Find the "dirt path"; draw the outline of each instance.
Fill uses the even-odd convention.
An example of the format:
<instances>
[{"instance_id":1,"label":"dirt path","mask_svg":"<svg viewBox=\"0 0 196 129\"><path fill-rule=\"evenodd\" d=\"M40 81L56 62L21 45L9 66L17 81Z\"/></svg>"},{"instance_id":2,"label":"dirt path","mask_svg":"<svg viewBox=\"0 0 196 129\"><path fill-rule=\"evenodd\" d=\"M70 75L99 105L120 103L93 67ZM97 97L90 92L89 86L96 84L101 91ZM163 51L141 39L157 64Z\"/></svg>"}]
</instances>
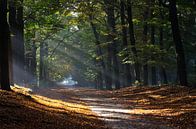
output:
<instances>
[{"instance_id":1,"label":"dirt path","mask_svg":"<svg viewBox=\"0 0 196 129\"><path fill-rule=\"evenodd\" d=\"M87 89L82 89L66 87L66 88L59 89L53 88L55 89L47 89L41 90L37 93L43 95L45 95L44 96L56 99L60 99L64 101L71 101L77 103L86 103L91 109L94 113L96 113L99 118L100 119L104 121L106 125L107 126L111 129L134 129L131 125L131 121L129 120L130 116L129 112L130 110L123 108L124 107L120 104L119 104L111 98L107 96L103 96L98 94L98 93L92 89L86 90Z\"/></svg>"},{"instance_id":2,"label":"dirt path","mask_svg":"<svg viewBox=\"0 0 196 129\"><path fill-rule=\"evenodd\" d=\"M119 104L111 103L106 103L110 101L110 102L113 100L106 98L84 98L80 100L87 101L88 101L88 104L92 111L96 113L100 118L102 120L104 120L107 126L112 129L134 129L131 125L131 121L129 119L130 115L129 112L130 110L123 108L123 106Z\"/></svg>"},{"instance_id":3,"label":"dirt path","mask_svg":"<svg viewBox=\"0 0 196 129\"><path fill-rule=\"evenodd\" d=\"M190 105L186 107L180 107L186 105L179 102L174 105L179 104L178 106L174 106L173 104L169 103L170 97L164 96L164 94L168 95L172 91L174 96L178 99L182 93L177 90L163 87L164 88L141 88L133 87L129 89L125 89L120 91L100 91L93 89L86 88L56 87L58 88L43 89L39 90L38 94L40 94L50 98L56 99L60 99L67 102L78 103L83 104L91 108L91 109L98 117L98 119L103 120L109 129L186 129L194 129L194 117L192 109L193 106ZM192 92L190 95L185 89L186 96L190 102L194 102ZM186 103L186 100L182 101ZM183 113L182 115L179 113Z\"/></svg>"}]
</instances>

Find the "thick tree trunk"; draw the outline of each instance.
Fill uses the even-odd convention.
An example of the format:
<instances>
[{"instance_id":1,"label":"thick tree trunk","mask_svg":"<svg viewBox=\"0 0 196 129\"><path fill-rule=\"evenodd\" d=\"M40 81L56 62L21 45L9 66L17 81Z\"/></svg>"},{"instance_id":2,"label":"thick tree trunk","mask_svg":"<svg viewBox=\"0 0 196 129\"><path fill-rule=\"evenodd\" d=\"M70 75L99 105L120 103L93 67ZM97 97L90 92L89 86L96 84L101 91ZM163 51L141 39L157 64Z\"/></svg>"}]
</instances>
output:
<instances>
[{"instance_id":1,"label":"thick tree trunk","mask_svg":"<svg viewBox=\"0 0 196 129\"><path fill-rule=\"evenodd\" d=\"M122 33L123 49L128 47L127 34L127 29L125 19L126 19L125 10L125 4L124 0L121 0L120 4L121 8L121 19ZM125 83L124 81L124 86L131 86L132 84L132 80L130 68L130 64L126 64L124 65L123 66L124 77Z\"/></svg>"},{"instance_id":2,"label":"thick tree trunk","mask_svg":"<svg viewBox=\"0 0 196 129\"><path fill-rule=\"evenodd\" d=\"M13 62L13 79L15 83L20 84L24 82L24 73L25 73L24 68L24 31L23 14L23 5L17 5L16 4L14 0L10 0L9 3L9 21L11 29L11 31L13 35L11 41L12 39L12 44ZM19 7L17 9L16 5L17 6ZM23 74L21 74L22 72Z\"/></svg>"},{"instance_id":3,"label":"thick tree trunk","mask_svg":"<svg viewBox=\"0 0 196 129\"><path fill-rule=\"evenodd\" d=\"M143 15L144 22L143 29L143 42L146 46L148 42L148 36L147 38L148 34L148 26L147 22L149 11L148 12L149 8L150 7L146 7ZM143 75L144 85L148 85L148 67L147 60L146 58L145 63L143 67ZM146 0L146 6L149 6L148 2Z\"/></svg>"},{"instance_id":4,"label":"thick tree trunk","mask_svg":"<svg viewBox=\"0 0 196 129\"><path fill-rule=\"evenodd\" d=\"M108 44L107 47L107 54L106 69L106 78L105 82L106 84L106 88L107 90L111 90L112 88L113 79L112 76L112 46L110 42L109 44L111 38L107 37ZM108 6L111 6L109 1L108 0L104 0L105 7L106 5L105 11L108 16L107 17L107 21L108 25L109 23L110 18L109 20L109 14L108 14L110 10L110 7Z\"/></svg>"},{"instance_id":5,"label":"thick tree trunk","mask_svg":"<svg viewBox=\"0 0 196 129\"><path fill-rule=\"evenodd\" d=\"M93 18L94 17L90 16L90 22L93 33L96 41L95 40L97 51L96 49L97 55L99 58L100 56L102 58L98 60L98 67L101 69L97 71L98 73L97 83L98 83L97 85L98 89L103 89L104 82L105 78L105 73L106 75L105 70L105 63L102 57L101 56L103 55L103 53L101 49L99 35L96 28L95 24L93 22Z\"/></svg>"},{"instance_id":6,"label":"thick tree trunk","mask_svg":"<svg viewBox=\"0 0 196 129\"><path fill-rule=\"evenodd\" d=\"M132 17L132 2L131 0L127 0L127 11L128 15L129 31L131 45L131 49L135 59L134 58L135 64L134 68L135 66L136 81L140 81L139 82L141 81L140 76L140 71L139 64L137 60L138 55L137 54L136 46L135 46L136 44L134 32L134 29Z\"/></svg>"},{"instance_id":7,"label":"thick tree trunk","mask_svg":"<svg viewBox=\"0 0 196 129\"><path fill-rule=\"evenodd\" d=\"M10 81L10 85L14 86L13 73L13 60L12 56L13 58L12 54L13 56L12 51L12 41L10 38L10 42L8 48L9 46L9 51L8 49L9 53L9 71Z\"/></svg>"},{"instance_id":8,"label":"thick tree trunk","mask_svg":"<svg viewBox=\"0 0 196 129\"><path fill-rule=\"evenodd\" d=\"M110 31L110 35L109 35L111 39L112 43L112 59L113 63L114 75L114 80L115 88L118 89L120 88L120 84L119 71L119 67L117 55L117 42L115 38L116 38L116 33L117 35L116 29L115 16L114 12L115 14L114 9L114 5L113 5L112 6L110 2L108 13L108 24ZM117 1L113 0L112 4L114 4Z\"/></svg>"},{"instance_id":9,"label":"thick tree trunk","mask_svg":"<svg viewBox=\"0 0 196 129\"><path fill-rule=\"evenodd\" d=\"M10 67L9 65L10 69L10 81L11 85L14 85L14 75L13 70L14 72L13 68L14 68L13 56L14 58L13 53L13 48L14 44L16 41L16 24L17 26L16 19L16 7L13 0L10 0L9 3L9 21L10 29L12 36L11 36L10 51L10 59L9 57L10 63Z\"/></svg>"},{"instance_id":10,"label":"thick tree trunk","mask_svg":"<svg viewBox=\"0 0 196 129\"><path fill-rule=\"evenodd\" d=\"M0 3L0 29L1 27L0 32L0 68L1 72L0 70L1 88L4 90L11 90L10 86L9 73L9 53L10 47L9 49L10 39L10 35L9 26L7 22L7 0L1 0Z\"/></svg>"},{"instance_id":11,"label":"thick tree trunk","mask_svg":"<svg viewBox=\"0 0 196 129\"><path fill-rule=\"evenodd\" d=\"M152 66L151 71L151 73L152 85L156 85L157 83L157 82L156 67L154 66ZM152 45L155 45L155 26L153 25L151 25L151 41ZM155 18L154 17L154 8L153 10L154 6L154 0L152 0L151 3L152 7L151 8L151 19Z\"/></svg>"},{"instance_id":12,"label":"thick tree trunk","mask_svg":"<svg viewBox=\"0 0 196 129\"><path fill-rule=\"evenodd\" d=\"M114 10L114 6L113 4L117 1L113 0L104 0L106 7L107 20L109 33L108 38L108 42L111 42L108 45L108 57L107 74L108 80L106 80L106 86L108 86L108 89L112 89L112 78L110 74L112 73L112 69L113 67L114 72L114 81L116 89L119 89L120 87L119 70L119 68L117 56L117 42L115 38L116 38L116 34L115 19ZM112 68L112 63L113 61L113 66Z\"/></svg>"},{"instance_id":13,"label":"thick tree trunk","mask_svg":"<svg viewBox=\"0 0 196 129\"><path fill-rule=\"evenodd\" d=\"M172 28L173 38L175 44L177 60L177 72L180 83L180 85L187 86L188 86L187 78L187 74L185 60L185 56L184 52L183 45L181 38L179 27L178 19L177 15L176 0L169 0L169 7L170 19Z\"/></svg>"},{"instance_id":14,"label":"thick tree trunk","mask_svg":"<svg viewBox=\"0 0 196 129\"><path fill-rule=\"evenodd\" d=\"M16 24L17 26L16 19L16 8L13 0L10 0L9 3L9 18L10 30L12 35L11 39L11 43L10 46L11 44L10 53L11 51L10 55L12 55L13 51L13 47L15 42L16 42ZM14 83L14 72L13 74L14 70L14 60L13 62L14 55L12 56L10 56L10 73L11 73L10 77L10 81L13 85Z\"/></svg>"},{"instance_id":15,"label":"thick tree trunk","mask_svg":"<svg viewBox=\"0 0 196 129\"><path fill-rule=\"evenodd\" d=\"M16 18L17 22L17 44L16 44L18 49L14 51L18 51L16 52L18 57L17 58L17 63L20 70L21 71L17 71L20 73L17 73L17 77L19 75L20 78L18 78L19 83L24 83L24 78L25 78L24 74L20 74L23 73L25 73L24 67L25 65L25 58L24 54L25 56L24 52L25 54L24 45L24 28L23 13L23 0L20 0L21 5L19 5L19 7L17 9L17 18L16 16L17 20Z\"/></svg>"}]
</instances>

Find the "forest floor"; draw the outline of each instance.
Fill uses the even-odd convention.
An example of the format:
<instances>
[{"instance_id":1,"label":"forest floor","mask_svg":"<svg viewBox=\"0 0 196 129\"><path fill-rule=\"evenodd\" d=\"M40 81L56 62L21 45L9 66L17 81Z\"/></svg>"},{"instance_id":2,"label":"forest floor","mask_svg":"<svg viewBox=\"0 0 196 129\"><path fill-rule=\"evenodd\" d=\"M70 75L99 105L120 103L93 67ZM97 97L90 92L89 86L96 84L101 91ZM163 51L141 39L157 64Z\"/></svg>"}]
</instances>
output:
<instances>
[{"instance_id":1,"label":"forest floor","mask_svg":"<svg viewBox=\"0 0 196 129\"><path fill-rule=\"evenodd\" d=\"M32 91L27 88L24 88L16 86L17 87L12 87L13 91L14 92L9 92L0 90L0 129L97 129L107 129L102 121L97 118L96 114L91 111L89 107L85 106L85 104L79 104L68 102L64 102L60 100L57 100L38 95L30 93Z\"/></svg>"},{"instance_id":2,"label":"forest floor","mask_svg":"<svg viewBox=\"0 0 196 129\"><path fill-rule=\"evenodd\" d=\"M196 89L177 86L146 87L138 87L134 86L132 87L124 88L120 90L108 91L101 91L87 88L69 87L60 87L42 88L32 92L28 92L28 89L17 87L12 88L15 92L0 91L0 121L1 129L74 129L126 129L195 129L196 125Z\"/></svg>"}]
</instances>

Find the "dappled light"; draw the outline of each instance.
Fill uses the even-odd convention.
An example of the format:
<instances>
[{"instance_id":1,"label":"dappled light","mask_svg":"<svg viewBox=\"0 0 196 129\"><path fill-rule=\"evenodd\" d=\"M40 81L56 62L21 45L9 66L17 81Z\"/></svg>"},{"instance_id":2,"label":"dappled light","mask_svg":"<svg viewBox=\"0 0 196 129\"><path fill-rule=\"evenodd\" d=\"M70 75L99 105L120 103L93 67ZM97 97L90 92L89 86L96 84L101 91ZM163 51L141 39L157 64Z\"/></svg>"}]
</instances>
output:
<instances>
[{"instance_id":1,"label":"dappled light","mask_svg":"<svg viewBox=\"0 0 196 129\"><path fill-rule=\"evenodd\" d=\"M15 91L14 93L2 91L0 91L1 97L0 105L5 104L10 105L5 109L10 110L13 108L27 108L32 112L40 112L44 113L48 118L46 119L45 117L37 115L36 117L39 121L46 120L56 126L56 120L64 121L64 117L67 121L58 126L58 128L65 124L75 123L76 128L82 127L87 125L89 126L84 128L89 128L93 127L98 128L119 128L121 127L126 129L139 128L146 128L146 127L154 129L161 128L169 128L182 127L188 129L192 129L194 126L194 113L196 112L195 101L196 98L195 93L195 89L191 89L183 87L178 86L172 87L168 86L156 87L130 87L124 88L120 90L108 91L102 91L90 88L82 88L66 86L47 88L42 88L38 90L31 90L31 89L15 85L11 89ZM48 115L53 114L53 118L47 116ZM31 117L30 120L34 120L34 117ZM66 128L73 129L72 126ZM18 109L17 111L19 114L20 112ZM13 115L16 116L17 112ZM2 115L5 117L5 113ZM105 122L103 124L101 120ZM69 118L72 122L70 123ZM19 118L22 119L22 116ZM27 114L29 113L27 110Z\"/></svg>"},{"instance_id":2,"label":"dappled light","mask_svg":"<svg viewBox=\"0 0 196 129\"><path fill-rule=\"evenodd\" d=\"M32 91L28 89L30 88L17 87L19 86L16 87L13 87L13 91L14 89L15 91L26 95L37 103L41 104L42 105L46 107L44 108L51 110L52 112L52 110L60 112L66 112L66 110L70 112L74 112L82 114L90 115L94 115L93 114L87 106L79 104L73 103L65 102L61 100L48 98L40 95L37 95L29 94L29 91ZM30 104L29 106L31 106Z\"/></svg>"},{"instance_id":3,"label":"dappled light","mask_svg":"<svg viewBox=\"0 0 196 129\"><path fill-rule=\"evenodd\" d=\"M103 0L0 0L0 129L196 129L196 50L196 0Z\"/></svg>"},{"instance_id":4,"label":"dappled light","mask_svg":"<svg viewBox=\"0 0 196 129\"><path fill-rule=\"evenodd\" d=\"M90 88L85 88L61 87L55 87L51 89L41 89L38 93L49 97L56 98L60 97L61 100L68 101L75 103L85 104L91 111L95 113L100 120L104 120L110 128L112 127L116 128L121 127L126 128L126 129L147 127L156 129L157 128L173 128L177 126L182 126L191 129L194 125L194 114L196 110L195 103L195 98L196 98L194 89L191 90L187 88L178 86L173 87L167 86L160 87L132 87L124 88L120 90L108 91L101 91ZM168 93L172 93L169 96ZM159 123L158 125L153 123ZM123 95L126 94L126 97Z\"/></svg>"}]
</instances>

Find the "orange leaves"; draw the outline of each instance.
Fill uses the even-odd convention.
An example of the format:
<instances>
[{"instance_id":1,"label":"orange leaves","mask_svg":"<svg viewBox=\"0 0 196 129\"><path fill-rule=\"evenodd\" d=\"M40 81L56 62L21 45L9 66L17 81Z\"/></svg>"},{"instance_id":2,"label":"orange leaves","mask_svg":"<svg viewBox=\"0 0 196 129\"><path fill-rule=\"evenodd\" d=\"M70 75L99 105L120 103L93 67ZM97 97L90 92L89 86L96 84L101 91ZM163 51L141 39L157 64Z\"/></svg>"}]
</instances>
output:
<instances>
[{"instance_id":1,"label":"orange leaves","mask_svg":"<svg viewBox=\"0 0 196 129\"><path fill-rule=\"evenodd\" d=\"M106 129L103 124L102 121L98 120L94 114L93 114L89 108L84 105L68 102L63 102L62 100L58 100L52 99L42 96L30 94L26 88L17 87L13 88L15 92L0 91L0 121L1 129L16 129L14 128L21 129L66 129L91 129L95 128Z\"/></svg>"},{"instance_id":2,"label":"orange leaves","mask_svg":"<svg viewBox=\"0 0 196 129\"><path fill-rule=\"evenodd\" d=\"M78 129L82 128L89 129L93 128L98 129L105 128L103 122L99 120L106 116L96 116L97 112L93 112L95 109L101 111L107 115L107 119L110 119L112 113L119 116L115 119L119 119L118 124L124 124L120 122L124 115L130 124L130 125L137 129L144 128L154 129L165 128L193 129L195 127L196 97L196 90L178 86L174 87L167 86L157 87L142 87L132 86L134 87L129 87L118 90L110 91L102 91L86 88L53 87L52 89L39 89L36 93L40 95L37 95L30 93L28 88L15 87L13 88L15 92L0 91L0 117L5 118L3 122L7 121L12 124L8 126L3 123L0 118L0 124L3 125L3 129L8 129L14 126L20 129L30 126L30 129L36 128L41 129L65 129ZM94 106L94 110L92 110L92 106Z\"/></svg>"}]
</instances>

